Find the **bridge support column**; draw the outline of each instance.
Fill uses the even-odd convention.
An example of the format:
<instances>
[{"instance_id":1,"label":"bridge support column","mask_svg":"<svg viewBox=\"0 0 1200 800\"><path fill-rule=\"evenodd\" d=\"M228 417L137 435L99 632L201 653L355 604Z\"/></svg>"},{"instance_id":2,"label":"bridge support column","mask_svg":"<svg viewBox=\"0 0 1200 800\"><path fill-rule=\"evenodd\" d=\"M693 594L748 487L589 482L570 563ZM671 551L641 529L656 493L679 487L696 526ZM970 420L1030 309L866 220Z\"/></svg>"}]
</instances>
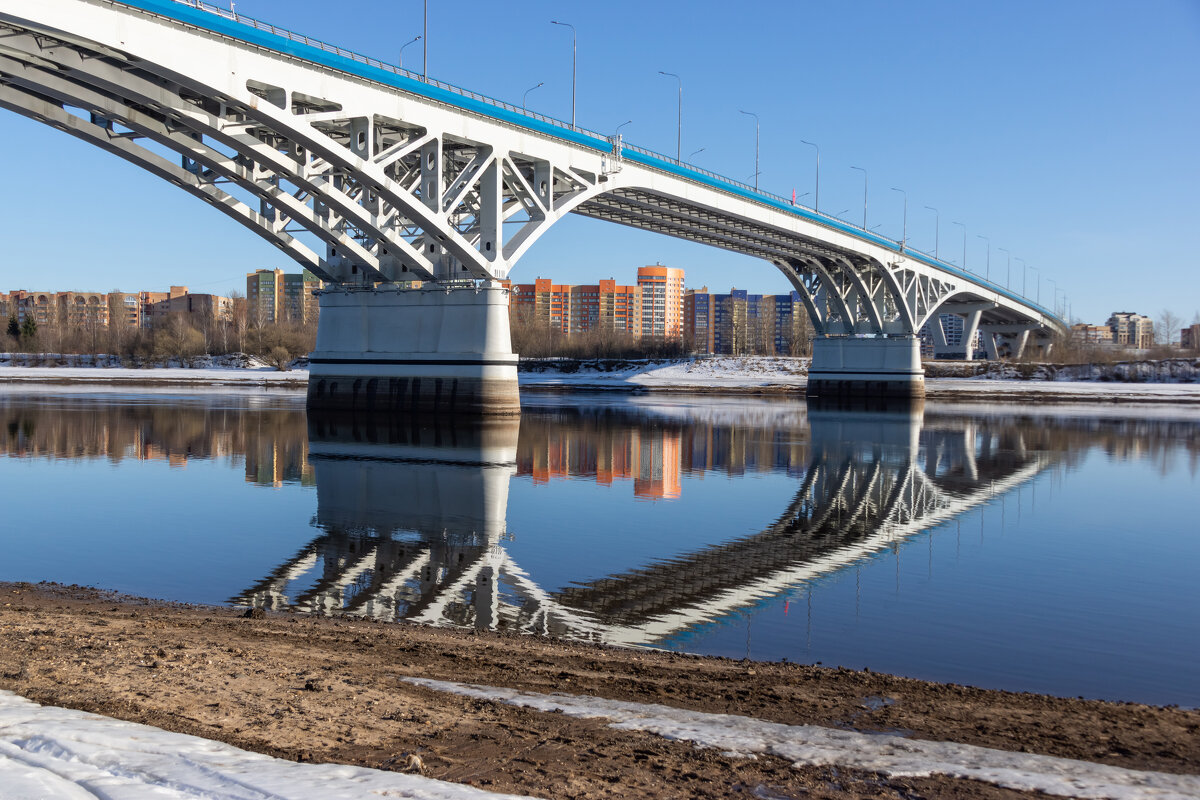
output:
<instances>
[{"instance_id":1,"label":"bridge support column","mask_svg":"<svg viewBox=\"0 0 1200 800\"><path fill-rule=\"evenodd\" d=\"M516 371L517 357L512 352L508 321L507 291L497 285L452 288L438 287L415 289L338 287L321 292L317 344L310 359L309 410L366 412L386 414L516 415L520 410Z\"/></svg>"},{"instance_id":2,"label":"bridge support column","mask_svg":"<svg viewBox=\"0 0 1200 800\"><path fill-rule=\"evenodd\" d=\"M924 374L920 358L920 342L915 336L888 338L821 337L815 340L807 388L808 397L879 397L916 398L924 396Z\"/></svg>"}]
</instances>

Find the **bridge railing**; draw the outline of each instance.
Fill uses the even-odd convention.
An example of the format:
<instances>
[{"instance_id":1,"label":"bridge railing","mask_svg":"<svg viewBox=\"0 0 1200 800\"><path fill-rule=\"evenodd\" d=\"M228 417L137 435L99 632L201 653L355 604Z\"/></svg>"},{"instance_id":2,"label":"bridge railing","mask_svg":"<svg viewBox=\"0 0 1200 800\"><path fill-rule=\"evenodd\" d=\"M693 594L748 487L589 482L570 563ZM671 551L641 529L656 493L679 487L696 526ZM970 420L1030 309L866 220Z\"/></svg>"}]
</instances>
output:
<instances>
[{"instance_id":1,"label":"bridge railing","mask_svg":"<svg viewBox=\"0 0 1200 800\"><path fill-rule=\"evenodd\" d=\"M595 137L599 140L612 142L614 137L534 112L501 100L431 78L427 76L343 48L200 0L171 0L175 3L209 13L258 30L387 72L436 87L442 90L516 114L559 129ZM917 256L928 263L955 271L970 272L965 267L959 267L927 253L908 246L906 242L885 237L863 226L793 202L789 199L658 152L622 141L620 149L635 152L702 176L724 185L766 200L776 205L792 206L840 228L852 228L861 232L865 237L894 248L899 252ZM1016 298L1017 293L972 272L975 279L989 288ZM1051 316L1047 310L1020 293L1026 303Z\"/></svg>"}]
</instances>

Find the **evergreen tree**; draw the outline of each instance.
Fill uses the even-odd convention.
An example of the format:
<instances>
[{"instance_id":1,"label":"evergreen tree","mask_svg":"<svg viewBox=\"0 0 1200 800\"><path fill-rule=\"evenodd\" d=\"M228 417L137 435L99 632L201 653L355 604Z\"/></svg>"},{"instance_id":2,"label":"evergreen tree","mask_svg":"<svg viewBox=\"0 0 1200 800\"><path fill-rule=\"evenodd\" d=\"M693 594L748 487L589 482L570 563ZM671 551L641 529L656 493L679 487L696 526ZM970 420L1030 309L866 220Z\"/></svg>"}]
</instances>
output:
<instances>
[{"instance_id":1,"label":"evergreen tree","mask_svg":"<svg viewBox=\"0 0 1200 800\"><path fill-rule=\"evenodd\" d=\"M14 339L19 339L21 332L16 316L14 315L9 317L6 331L7 335Z\"/></svg>"},{"instance_id":2,"label":"evergreen tree","mask_svg":"<svg viewBox=\"0 0 1200 800\"><path fill-rule=\"evenodd\" d=\"M31 340L36 336L37 330L37 325L35 319L31 316L27 316L22 324L21 331L22 336L27 340Z\"/></svg>"}]
</instances>

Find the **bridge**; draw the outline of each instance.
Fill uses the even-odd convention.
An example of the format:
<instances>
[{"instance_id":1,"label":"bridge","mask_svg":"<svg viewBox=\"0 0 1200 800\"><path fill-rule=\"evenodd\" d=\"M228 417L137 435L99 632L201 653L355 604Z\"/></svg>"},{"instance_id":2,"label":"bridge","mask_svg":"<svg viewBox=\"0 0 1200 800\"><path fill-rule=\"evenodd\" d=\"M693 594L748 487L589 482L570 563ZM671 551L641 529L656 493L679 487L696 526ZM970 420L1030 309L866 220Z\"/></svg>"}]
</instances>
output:
<instances>
[{"instance_id":1,"label":"bridge","mask_svg":"<svg viewBox=\"0 0 1200 800\"><path fill-rule=\"evenodd\" d=\"M613 644L655 646L869 559L1020 486L1060 460L1033 427L1010 422L980 427L974 422L926 426L920 411L847 413L814 410L809 413L810 438L788 469L798 476L795 496L774 522L760 532L616 574L551 590L543 588L508 553L506 515L509 480L516 471L518 425L515 420L481 429L446 428L319 420L310 424L310 456L317 476L319 536L231 601L238 605L491 630L501 629ZM787 438L803 440L801 428Z\"/></svg>"},{"instance_id":2,"label":"bridge","mask_svg":"<svg viewBox=\"0 0 1200 800\"><path fill-rule=\"evenodd\" d=\"M1046 347L1066 326L1050 311L988 280L874 233L666 156L405 71L400 68L195 0L0 0L0 106L76 136L151 172L215 207L330 284L320 296L320 324L310 372L309 407L506 414L520 410L505 291L500 284L541 236L568 213L597 218L760 258L779 268L799 294L817 330L808 393L919 396L924 386L916 332L943 312L965 316L964 343L981 330L991 354Z\"/></svg>"}]
</instances>

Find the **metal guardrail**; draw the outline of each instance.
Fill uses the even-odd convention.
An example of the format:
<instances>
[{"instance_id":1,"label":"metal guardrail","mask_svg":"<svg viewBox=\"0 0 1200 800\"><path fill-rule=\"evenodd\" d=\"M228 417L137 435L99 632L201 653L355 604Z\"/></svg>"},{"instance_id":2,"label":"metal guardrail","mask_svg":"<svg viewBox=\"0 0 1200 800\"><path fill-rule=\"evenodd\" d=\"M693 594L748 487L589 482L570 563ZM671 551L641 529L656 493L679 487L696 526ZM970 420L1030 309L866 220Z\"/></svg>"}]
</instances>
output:
<instances>
[{"instance_id":1,"label":"metal guardrail","mask_svg":"<svg viewBox=\"0 0 1200 800\"><path fill-rule=\"evenodd\" d=\"M225 19L351 60L479 102L564 130L595 137L601 141L616 143L617 138L534 112L501 100L431 78L332 44L199 0L171 0L175 3L219 16ZM990 289L1000 291L1015 298L1017 293L976 274L907 245L906 241L890 239L862 226L802 205L798 206L788 198L764 191L728 177L649 149L625 143L622 138L620 147L706 177L740 191L780 205L799 208L823 221L839 227L852 228L862 232L869 238L889 243L900 253L917 255L929 264L970 274ZM1044 313L1049 312L1020 293L1021 299Z\"/></svg>"}]
</instances>

